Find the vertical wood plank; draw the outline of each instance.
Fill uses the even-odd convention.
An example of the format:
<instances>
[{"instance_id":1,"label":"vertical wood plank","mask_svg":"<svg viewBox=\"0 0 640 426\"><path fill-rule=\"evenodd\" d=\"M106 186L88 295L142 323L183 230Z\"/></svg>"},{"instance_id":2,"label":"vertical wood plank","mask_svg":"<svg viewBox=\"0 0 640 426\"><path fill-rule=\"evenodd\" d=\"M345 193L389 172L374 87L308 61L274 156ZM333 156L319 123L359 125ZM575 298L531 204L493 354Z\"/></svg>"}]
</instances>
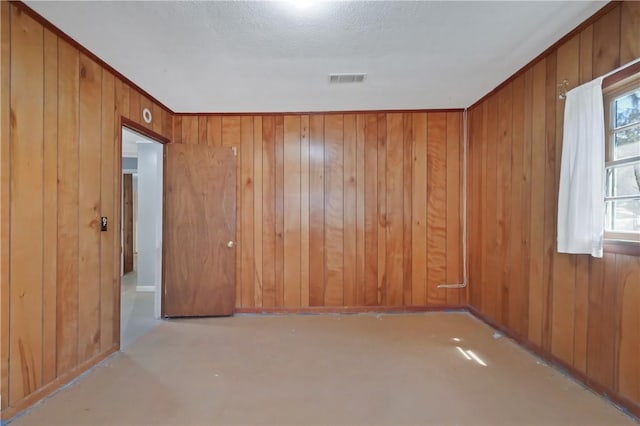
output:
<instances>
[{"instance_id":1,"label":"vertical wood plank","mask_svg":"<svg viewBox=\"0 0 640 426\"><path fill-rule=\"evenodd\" d=\"M469 155L471 171L469 177L470 193L473 198L473 202L469 204L468 209L469 227L468 232L472 240L468 253L470 270L469 276L470 298L470 303L478 309L482 308L483 260L483 241L485 216L483 206L485 188L484 183L486 169L482 167L485 160L483 153L486 148L483 138L484 111L488 103L484 102L481 106L477 106L469 112L469 124L470 132L468 137L470 150Z\"/></svg>"},{"instance_id":2,"label":"vertical wood plank","mask_svg":"<svg viewBox=\"0 0 640 426\"><path fill-rule=\"evenodd\" d=\"M498 230L497 218L498 214L497 210L498 148L498 95L493 95L488 102L485 145L487 145L486 160L486 204L485 211L486 218L485 248L486 252L485 261L486 274L482 284L487 290L483 292L482 305L484 310L492 319L497 320L499 311L497 304L500 281L501 261L499 257L496 237Z\"/></svg>"},{"instance_id":3,"label":"vertical wood plank","mask_svg":"<svg viewBox=\"0 0 640 426\"><path fill-rule=\"evenodd\" d=\"M198 116L193 116L187 115L182 117L182 143L189 144L198 144L199 138L199 123ZM240 145L239 134L234 145L239 149ZM240 121L240 117L229 117L230 120L233 119L236 121Z\"/></svg>"},{"instance_id":4,"label":"vertical wood plank","mask_svg":"<svg viewBox=\"0 0 640 426\"><path fill-rule=\"evenodd\" d=\"M510 231L511 212L509 208L511 201L511 155L512 133L512 83L501 90L498 96L498 139L497 158L498 162L496 186L496 214L497 222L496 243L498 258L498 282L496 308L498 317L501 323L508 321L509 313L510 270L511 266L510 262L505 262L510 252Z\"/></svg>"},{"instance_id":5,"label":"vertical wood plank","mask_svg":"<svg viewBox=\"0 0 640 426\"><path fill-rule=\"evenodd\" d=\"M42 385L42 374L43 303L42 296L43 272L43 162L44 64L43 57L44 43L42 26L15 8L11 8L11 54L10 63L11 87L10 100L11 104L10 155L11 180L10 219L10 307L9 390L9 404L16 403Z\"/></svg>"},{"instance_id":6,"label":"vertical wood plank","mask_svg":"<svg viewBox=\"0 0 640 426\"><path fill-rule=\"evenodd\" d=\"M208 116L198 116L198 138L197 143L202 145L208 144ZM252 120L252 117L248 117L247 119Z\"/></svg>"},{"instance_id":7,"label":"vertical wood plank","mask_svg":"<svg viewBox=\"0 0 640 426\"><path fill-rule=\"evenodd\" d=\"M44 170L43 207L45 212L57 212L58 206L57 198L58 164L58 74L58 43L57 36L48 30L44 30ZM56 310L57 240L57 214L44 214L43 259L43 318L48 318L43 323L43 383L48 383L54 380L56 376Z\"/></svg>"},{"instance_id":8,"label":"vertical wood plank","mask_svg":"<svg viewBox=\"0 0 640 426\"><path fill-rule=\"evenodd\" d=\"M79 251L78 244L79 160L78 151L79 147L78 130L79 102L79 52L66 43L59 40L59 59L58 138L65 143L58 146L58 225L57 290L57 339L57 371L58 375L67 371L77 364L78 346L78 261Z\"/></svg>"},{"instance_id":9,"label":"vertical wood plank","mask_svg":"<svg viewBox=\"0 0 640 426\"><path fill-rule=\"evenodd\" d=\"M89 359L99 352L100 338L100 217L101 163L101 94L102 68L95 62L81 53L80 58L79 155L79 270L78 307L79 312L78 323L78 361L81 362Z\"/></svg>"},{"instance_id":10,"label":"vertical wood plank","mask_svg":"<svg viewBox=\"0 0 640 426\"><path fill-rule=\"evenodd\" d=\"M276 240L275 280L275 284L276 306L284 306L284 117L280 115L275 118L275 170L276 174L275 179L276 185L275 189L276 199L275 207L276 233Z\"/></svg>"},{"instance_id":11,"label":"vertical wood plank","mask_svg":"<svg viewBox=\"0 0 640 426\"><path fill-rule=\"evenodd\" d=\"M113 223L118 231L121 229L121 215L122 161L122 130L121 117L124 113L123 105L125 92L123 82L116 77L114 91L114 108L113 113L114 117L113 136L112 140L114 165L112 172L112 180L114 187L114 200ZM121 338L121 323L120 319L121 307L121 245L117 243L112 246L113 254L113 270L112 275L114 279L112 295L113 313L113 328L111 338L115 346L119 347ZM171 122L171 126L167 128L172 138L173 122Z\"/></svg>"},{"instance_id":12,"label":"vertical wood plank","mask_svg":"<svg viewBox=\"0 0 640 426\"><path fill-rule=\"evenodd\" d=\"M521 326L520 332L523 337L527 337L529 329L529 300L531 248L531 233L529 232L532 222L531 218L532 182L531 169L532 171L533 99L533 69L530 68L525 74L524 79L524 112L522 160L523 171L522 176L522 198L521 211L522 223L524 227L522 231L522 241L521 268L522 283L521 294L517 308L518 322Z\"/></svg>"},{"instance_id":13,"label":"vertical wood plank","mask_svg":"<svg viewBox=\"0 0 640 426\"><path fill-rule=\"evenodd\" d=\"M356 304L363 307L366 303L366 298L365 294L366 284L365 240L365 212L366 206L365 181L366 177L365 170L365 132L366 116L363 114L358 114L356 120L356 222Z\"/></svg>"},{"instance_id":14,"label":"vertical wood plank","mask_svg":"<svg viewBox=\"0 0 640 426\"><path fill-rule=\"evenodd\" d=\"M523 228L522 216L523 168L523 144L524 122L524 92L525 78L524 73L514 80L512 90L512 137L509 142L512 148L511 153L511 184L510 205L506 208L510 209L510 227L507 231L510 235L510 249L506 256L511 266L508 281L510 285L508 299L502 301L508 305L508 316L505 321L519 336L523 336L524 332L520 310L523 305L521 299L526 296L523 290L522 240Z\"/></svg>"},{"instance_id":15,"label":"vertical wood plank","mask_svg":"<svg viewBox=\"0 0 640 426\"><path fill-rule=\"evenodd\" d=\"M151 129L155 132L159 134L164 134L164 130L163 127L165 122L164 117L165 112L159 105L154 102L151 105L152 118Z\"/></svg>"},{"instance_id":16,"label":"vertical wood plank","mask_svg":"<svg viewBox=\"0 0 640 426\"><path fill-rule=\"evenodd\" d=\"M387 132L386 185L390 190L386 192L386 262L387 292L386 305L401 306L403 299L403 262L404 210L403 203L404 199L403 182L404 177L403 164L404 157L403 124L403 115L399 113L388 113L387 118Z\"/></svg>"},{"instance_id":17,"label":"vertical wood plank","mask_svg":"<svg viewBox=\"0 0 640 426\"><path fill-rule=\"evenodd\" d=\"M263 194L263 123L262 116L254 116L253 121L254 153L253 161L254 173L254 208L253 215L254 237L254 261L255 273L253 285L254 302L254 306L259 307L263 307L263 295L262 293L263 273ZM216 145L212 142L213 136L209 131L208 136L208 141L210 145ZM208 124L211 124L211 117L209 117ZM214 126L209 126L210 130Z\"/></svg>"},{"instance_id":18,"label":"vertical wood plank","mask_svg":"<svg viewBox=\"0 0 640 426\"><path fill-rule=\"evenodd\" d=\"M554 263L552 297L553 304L549 307L552 311L551 338L551 349L553 354L573 366L574 333L575 329L575 290L576 256L554 253ZM576 86L579 79L580 37L578 34L558 48L556 81L568 80L570 89ZM564 116L563 108L565 104L556 97L558 105L556 109L556 165L555 176L559 178L562 149Z\"/></svg>"},{"instance_id":19,"label":"vertical wood plank","mask_svg":"<svg viewBox=\"0 0 640 426\"><path fill-rule=\"evenodd\" d=\"M240 281L242 298L240 302L241 306L246 307L253 307L255 302L254 297L254 281L256 270L254 254L254 169L254 141L253 116L243 116L240 118L241 124L240 134L241 166L240 164L241 196L240 208L242 235L241 252L239 253L241 257L241 272ZM206 123L200 120L200 128L206 127ZM200 139L200 143L207 138Z\"/></svg>"},{"instance_id":20,"label":"vertical wood plank","mask_svg":"<svg viewBox=\"0 0 640 426\"><path fill-rule=\"evenodd\" d=\"M207 120L207 144L214 146L222 146L222 116L209 116ZM259 118L261 121L261 117L256 117L256 122ZM258 129L257 127L254 129Z\"/></svg>"},{"instance_id":21,"label":"vertical wood plank","mask_svg":"<svg viewBox=\"0 0 640 426\"><path fill-rule=\"evenodd\" d=\"M612 389L614 384L616 336L614 332L616 319L616 255L605 253L602 259L591 258L589 282L589 306L587 362L587 375L597 383Z\"/></svg>"},{"instance_id":22,"label":"vertical wood plank","mask_svg":"<svg viewBox=\"0 0 640 426\"><path fill-rule=\"evenodd\" d=\"M364 305L374 305L378 304L378 230L379 226L378 205L378 128L377 117L374 113L365 114L365 135L364 158L364 201L365 205L364 210L364 223L365 229L364 233L365 255L365 289L364 294L365 300Z\"/></svg>"},{"instance_id":23,"label":"vertical wood plank","mask_svg":"<svg viewBox=\"0 0 640 426\"><path fill-rule=\"evenodd\" d=\"M545 187L544 209L543 248L544 253L543 264L543 302L542 346L545 350L551 351L551 336L553 284L553 274L554 268L557 213L557 196L558 190L556 172L556 106L558 100L556 79L557 65L557 50L546 57L546 103L545 132L546 136L545 169L544 189Z\"/></svg>"},{"instance_id":24,"label":"vertical wood plank","mask_svg":"<svg viewBox=\"0 0 640 426\"><path fill-rule=\"evenodd\" d=\"M262 281L262 306L267 307L274 307L276 302L275 293L275 186L275 121L273 116L265 116L262 120L262 142L263 146L262 153L263 192L262 207L263 211L262 222L262 243L263 263L262 272L263 276Z\"/></svg>"},{"instance_id":25,"label":"vertical wood plank","mask_svg":"<svg viewBox=\"0 0 640 426\"><path fill-rule=\"evenodd\" d=\"M116 121L114 113L115 109L115 78L113 74L103 71L102 77L101 134L101 200L100 215L108 217L111 225L106 233L100 233L101 238L100 287L100 350L104 352L114 346L113 335L114 321L120 321L114 315L115 308L114 303L114 294L116 287L116 278L114 274L114 246L118 240L115 236L119 231L118 222L114 221L116 189L113 177L116 172L120 174L120 167L115 167L118 163L114 157L116 151L115 136Z\"/></svg>"},{"instance_id":26,"label":"vertical wood plank","mask_svg":"<svg viewBox=\"0 0 640 426\"><path fill-rule=\"evenodd\" d=\"M446 189L443 183L446 178L446 157L447 153L446 138L446 113L428 113L427 120L427 200L427 304L442 304L446 302L446 291L436 287L446 281Z\"/></svg>"},{"instance_id":27,"label":"vertical wood plank","mask_svg":"<svg viewBox=\"0 0 640 426\"><path fill-rule=\"evenodd\" d=\"M142 116L141 101L141 96L139 92L135 88L128 86L129 88L128 93L129 91L129 109L128 118L139 124L143 124Z\"/></svg>"},{"instance_id":28,"label":"vertical wood plank","mask_svg":"<svg viewBox=\"0 0 640 426\"><path fill-rule=\"evenodd\" d=\"M621 12L621 6L619 3L617 6L595 22L593 26L593 74L596 76L601 76L617 68L620 64L620 34Z\"/></svg>"},{"instance_id":29,"label":"vertical wood plank","mask_svg":"<svg viewBox=\"0 0 640 426\"><path fill-rule=\"evenodd\" d=\"M325 149L324 154L325 178L325 282L324 305L329 306L341 306L344 302L343 294L344 276L344 172L343 135L343 114L327 114L325 118Z\"/></svg>"},{"instance_id":30,"label":"vertical wood plank","mask_svg":"<svg viewBox=\"0 0 640 426\"><path fill-rule=\"evenodd\" d=\"M462 164L460 131L461 127L461 114L457 112L447 113L446 160L446 282L450 284L457 284L462 282L461 269L462 260L461 251L461 179L460 172ZM446 289L446 302L450 305L459 305L461 300L462 289Z\"/></svg>"},{"instance_id":31,"label":"vertical wood plank","mask_svg":"<svg viewBox=\"0 0 640 426\"><path fill-rule=\"evenodd\" d=\"M300 166L301 124L300 115L284 117L284 229L284 306L291 307L299 307L301 299L301 192Z\"/></svg>"},{"instance_id":32,"label":"vertical wood plank","mask_svg":"<svg viewBox=\"0 0 640 426\"><path fill-rule=\"evenodd\" d=\"M387 199L386 172L387 132L387 118L386 114L379 113L377 116L377 221L378 225L377 234L378 241L377 244L377 305L387 305L387 287L388 279L386 265L386 247L387 207L386 203Z\"/></svg>"},{"instance_id":33,"label":"vertical wood plank","mask_svg":"<svg viewBox=\"0 0 640 426\"><path fill-rule=\"evenodd\" d=\"M309 306L322 306L324 302L324 258L325 254L324 243L324 208L325 202L324 195L325 191L324 176L324 116L319 114L310 115L309 132L310 137L309 166L310 175L309 182L309 247Z\"/></svg>"},{"instance_id":34,"label":"vertical wood plank","mask_svg":"<svg viewBox=\"0 0 640 426\"><path fill-rule=\"evenodd\" d=\"M0 59L2 63L0 67L0 140L9 142L9 143L0 143L0 395L9 395L9 341L10 327L9 323L10 293L9 255L10 251L10 223L9 219L10 205L10 123L10 58L10 4L6 2L0 2ZM9 398L1 398L0 409L4 409L8 406Z\"/></svg>"},{"instance_id":35,"label":"vertical wood plank","mask_svg":"<svg viewBox=\"0 0 640 426\"><path fill-rule=\"evenodd\" d=\"M343 125L344 130L343 145L343 176L344 180L343 185L344 190L343 201L344 238L343 249L344 276L343 297L343 305L350 306L356 305L356 274L357 270L356 259L357 249L356 245L357 233L356 227L357 219L357 201L356 197L357 183L357 163L356 114L345 114Z\"/></svg>"},{"instance_id":36,"label":"vertical wood plank","mask_svg":"<svg viewBox=\"0 0 640 426\"><path fill-rule=\"evenodd\" d=\"M235 247L236 253L236 284L235 288L236 292L235 297L236 305L240 306L242 299L241 287L242 270L241 272L242 258L242 219L241 215L242 209L242 201L241 185L240 181L242 161L241 138L241 121L239 116L224 116L222 122L222 145L236 148L236 162L237 166L236 173L236 198L237 202L236 211L236 243ZM183 119L183 143L196 143L190 135L197 134L197 126L193 125L194 120L184 119L189 117L185 116Z\"/></svg>"},{"instance_id":37,"label":"vertical wood plank","mask_svg":"<svg viewBox=\"0 0 640 426\"><path fill-rule=\"evenodd\" d=\"M624 396L633 401L640 401L640 362L638 362L638 351L640 347L640 311L638 307L640 303L640 258L631 256L617 255L616 287L618 295L619 319L616 328L618 330L616 346L618 350L617 371L616 370L618 391Z\"/></svg>"},{"instance_id":38,"label":"vertical wood plank","mask_svg":"<svg viewBox=\"0 0 640 426\"><path fill-rule=\"evenodd\" d=\"M173 121L173 133L172 142L177 144L181 144L184 143L183 138L182 129L182 125L183 117L179 115L175 115Z\"/></svg>"},{"instance_id":39,"label":"vertical wood plank","mask_svg":"<svg viewBox=\"0 0 640 426\"><path fill-rule=\"evenodd\" d=\"M640 2L626 1L621 4L620 45L620 64L622 65L640 57Z\"/></svg>"},{"instance_id":40,"label":"vertical wood plank","mask_svg":"<svg viewBox=\"0 0 640 426\"><path fill-rule=\"evenodd\" d=\"M574 346L573 350L574 354L574 367L586 375L587 363L587 344L588 322L589 298L589 256L582 256L576 256L575 293L574 336ZM593 26L591 25L580 33L579 73L580 77L579 84L587 82L592 79L592 65Z\"/></svg>"},{"instance_id":41,"label":"vertical wood plank","mask_svg":"<svg viewBox=\"0 0 640 426\"><path fill-rule=\"evenodd\" d=\"M532 86L532 118L531 163L531 202L530 251L529 288L529 340L538 346L542 345L543 292L542 282L543 276L543 239L544 217L544 191L545 153L545 127L544 121L546 105L545 100L546 60L542 60L533 67Z\"/></svg>"},{"instance_id":42,"label":"vertical wood plank","mask_svg":"<svg viewBox=\"0 0 640 426\"><path fill-rule=\"evenodd\" d=\"M310 233L309 224L310 214L309 210L310 204L310 172L309 168L310 156L310 146L309 142L310 128L309 116L304 114L301 118L300 151L300 187L301 225L300 238L301 250L300 254L301 268L301 281L300 285L301 289L301 307L309 306L310 258Z\"/></svg>"},{"instance_id":43,"label":"vertical wood plank","mask_svg":"<svg viewBox=\"0 0 640 426\"><path fill-rule=\"evenodd\" d=\"M403 290L402 305L410 305L412 300L412 211L413 179L412 181L413 167L413 137L412 133L413 129L411 112L403 114L403 147L404 151L403 166L403 207L404 211L403 224L403 246L404 250L403 257Z\"/></svg>"},{"instance_id":44,"label":"vertical wood plank","mask_svg":"<svg viewBox=\"0 0 640 426\"><path fill-rule=\"evenodd\" d=\"M412 127L413 143L413 167L412 173L413 177L412 194L412 267L412 305L423 305L427 304L426 293L427 269L427 113L413 113Z\"/></svg>"}]
</instances>

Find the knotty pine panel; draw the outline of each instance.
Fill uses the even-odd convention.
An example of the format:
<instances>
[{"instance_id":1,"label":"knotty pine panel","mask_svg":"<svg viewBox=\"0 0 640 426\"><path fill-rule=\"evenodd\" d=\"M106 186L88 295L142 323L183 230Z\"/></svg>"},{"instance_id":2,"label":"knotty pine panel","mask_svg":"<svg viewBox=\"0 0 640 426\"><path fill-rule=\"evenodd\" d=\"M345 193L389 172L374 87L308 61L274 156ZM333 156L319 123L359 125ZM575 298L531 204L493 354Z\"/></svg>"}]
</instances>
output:
<instances>
[{"instance_id":1,"label":"knotty pine panel","mask_svg":"<svg viewBox=\"0 0 640 426\"><path fill-rule=\"evenodd\" d=\"M147 128L169 139L173 130L171 113L116 76L92 57L26 11L21 3L4 2L0 5L1 35L1 90L0 211L0 308L2 417L6 418L30 405L117 348L119 343L119 312L120 248L118 241L120 194L120 117L134 120L142 127L141 107L153 110L153 123ZM109 232L99 232L99 217L109 216Z\"/></svg>"},{"instance_id":2,"label":"knotty pine panel","mask_svg":"<svg viewBox=\"0 0 640 426\"><path fill-rule=\"evenodd\" d=\"M570 88L586 82L640 56L638 49L638 6L632 2L615 3L596 19L471 108L469 112L469 224L471 305L488 318L540 350L570 366L608 393L626 399L625 406L640 414L640 359L637 355L640 325L636 307L640 305L640 264L635 256L606 252L601 260L585 255L557 254L555 246L558 185L560 166L564 101L558 98L557 82L568 79ZM498 248L500 260L492 253Z\"/></svg>"}]
</instances>

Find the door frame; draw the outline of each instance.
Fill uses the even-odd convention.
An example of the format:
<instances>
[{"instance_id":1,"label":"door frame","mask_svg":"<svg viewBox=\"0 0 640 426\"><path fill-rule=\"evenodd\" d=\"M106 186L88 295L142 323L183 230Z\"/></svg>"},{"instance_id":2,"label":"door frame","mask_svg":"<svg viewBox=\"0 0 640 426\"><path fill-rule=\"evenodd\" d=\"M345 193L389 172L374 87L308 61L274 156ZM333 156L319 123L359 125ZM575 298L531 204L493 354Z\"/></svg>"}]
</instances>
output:
<instances>
[{"instance_id":1,"label":"door frame","mask_svg":"<svg viewBox=\"0 0 640 426\"><path fill-rule=\"evenodd\" d=\"M121 266L122 235L121 231L122 225L122 131L125 127L143 135L163 145L163 154L165 149L164 145L171 143L171 139L159 134L152 130L122 115L117 120L118 123L116 145L116 166L117 170L115 181L116 200L114 212L117 218L114 229L116 236L115 236L117 255L114 264L114 271L116 279L115 294L115 308L114 337L118 351L121 347ZM162 312L162 305L164 278L164 271L163 271L160 291L161 305ZM164 235L162 252L164 253ZM164 187L164 172L163 174L163 189ZM163 210L164 208L164 195L163 197Z\"/></svg>"}]
</instances>

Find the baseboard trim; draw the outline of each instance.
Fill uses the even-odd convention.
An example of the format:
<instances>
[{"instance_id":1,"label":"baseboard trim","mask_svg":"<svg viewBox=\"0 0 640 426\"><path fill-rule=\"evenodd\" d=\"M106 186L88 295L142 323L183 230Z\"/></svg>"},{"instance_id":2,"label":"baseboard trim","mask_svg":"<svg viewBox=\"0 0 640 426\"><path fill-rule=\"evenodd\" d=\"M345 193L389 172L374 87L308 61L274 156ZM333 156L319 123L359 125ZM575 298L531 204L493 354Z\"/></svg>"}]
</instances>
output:
<instances>
[{"instance_id":1,"label":"baseboard trim","mask_svg":"<svg viewBox=\"0 0 640 426\"><path fill-rule=\"evenodd\" d=\"M467 308L468 312L482 322L495 329L514 341L520 346L527 350L561 372L573 378L592 391L597 394L604 397L630 415L635 417L640 421L640 404L633 401L621 395L615 391L593 380L586 375L542 348L528 341L517 335L508 328L499 324L482 313L470 304Z\"/></svg>"},{"instance_id":2,"label":"baseboard trim","mask_svg":"<svg viewBox=\"0 0 640 426\"><path fill-rule=\"evenodd\" d=\"M236 314L345 314L368 313L411 313L437 311L463 311L467 310L467 305L420 305L418 306L335 306L331 307L325 306L295 307L290 308L282 307L238 308L234 309Z\"/></svg>"},{"instance_id":3,"label":"baseboard trim","mask_svg":"<svg viewBox=\"0 0 640 426\"><path fill-rule=\"evenodd\" d=\"M58 377L53 381L40 388L15 404L7 407L0 412L0 418L3 424L9 423L15 417L20 415L23 411L31 408L52 394L61 389L86 372L99 364L111 355L119 350L118 346L114 345L113 347L91 359L79 365Z\"/></svg>"},{"instance_id":4,"label":"baseboard trim","mask_svg":"<svg viewBox=\"0 0 640 426\"><path fill-rule=\"evenodd\" d=\"M156 288L156 286L152 285L137 285L136 287L136 291L139 292L155 292Z\"/></svg>"}]
</instances>

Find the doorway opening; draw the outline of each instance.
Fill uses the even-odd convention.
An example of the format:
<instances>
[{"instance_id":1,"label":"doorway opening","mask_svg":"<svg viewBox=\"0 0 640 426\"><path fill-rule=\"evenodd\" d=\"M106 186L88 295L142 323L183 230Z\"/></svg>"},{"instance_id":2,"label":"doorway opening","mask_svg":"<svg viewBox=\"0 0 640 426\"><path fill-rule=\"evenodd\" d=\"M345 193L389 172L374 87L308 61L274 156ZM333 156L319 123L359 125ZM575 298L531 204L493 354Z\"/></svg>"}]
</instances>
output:
<instances>
[{"instance_id":1,"label":"doorway opening","mask_svg":"<svg viewBox=\"0 0 640 426\"><path fill-rule=\"evenodd\" d=\"M121 334L120 338L121 348L125 348L157 325L160 317L162 277L163 149L163 144L130 128L122 126L122 135L121 242L121 306L120 312Z\"/></svg>"}]
</instances>

